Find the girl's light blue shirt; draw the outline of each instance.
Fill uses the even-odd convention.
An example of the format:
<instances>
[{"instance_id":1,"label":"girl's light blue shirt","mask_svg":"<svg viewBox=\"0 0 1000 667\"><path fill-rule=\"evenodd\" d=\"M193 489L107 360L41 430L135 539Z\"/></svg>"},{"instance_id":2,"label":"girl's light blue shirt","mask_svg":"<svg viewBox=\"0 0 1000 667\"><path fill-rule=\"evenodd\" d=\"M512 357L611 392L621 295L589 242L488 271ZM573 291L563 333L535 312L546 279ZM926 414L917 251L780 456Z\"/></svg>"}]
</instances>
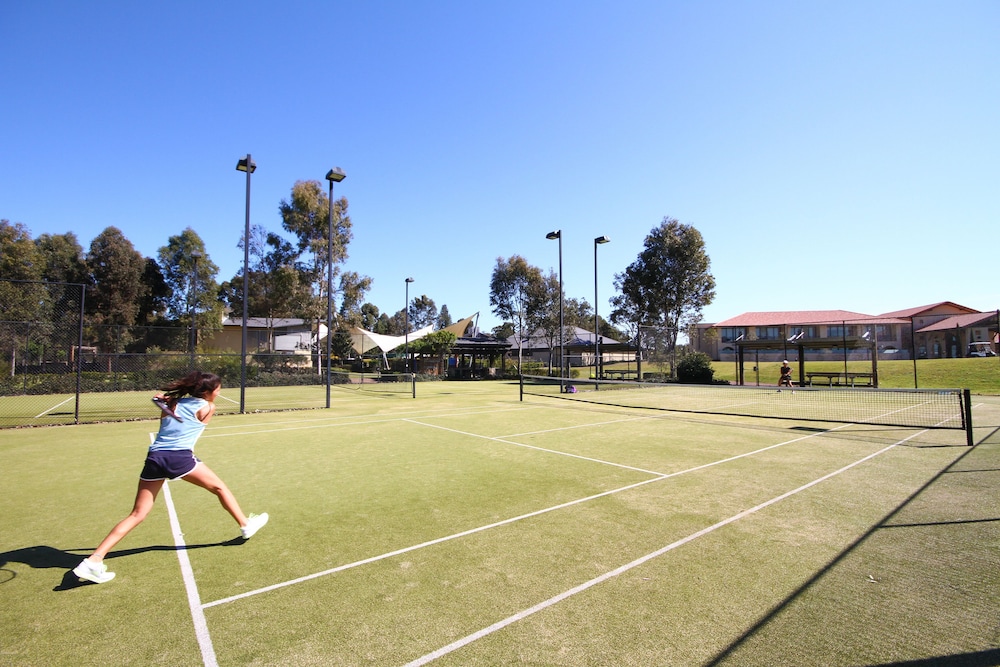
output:
<instances>
[{"instance_id":1,"label":"girl's light blue shirt","mask_svg":"<svg viewBox=\"0 0 1000 667\"><path fill-rule=\"evenodd\" d=\"M209 402L204 399L192 397L186 397L179 400L175 407L175 412L183 421L178 421L172 417L166 416L161 419L159 431L153 443L150 447L150 451L177 450L193 450L196 442L207 425L198 419L196 413Z\"/></svg>"}]
</instances>

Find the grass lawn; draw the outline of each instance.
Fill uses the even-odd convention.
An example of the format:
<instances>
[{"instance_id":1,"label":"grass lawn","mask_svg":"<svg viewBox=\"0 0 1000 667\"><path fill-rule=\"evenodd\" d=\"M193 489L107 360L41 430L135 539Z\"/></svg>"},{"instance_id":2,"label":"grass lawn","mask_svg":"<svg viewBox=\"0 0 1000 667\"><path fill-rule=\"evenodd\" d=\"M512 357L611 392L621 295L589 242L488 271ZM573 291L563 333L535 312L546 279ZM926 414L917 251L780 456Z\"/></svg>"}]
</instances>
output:
<instances>
[{"instance_id":1,"label":"grass lawn","mask_svg":"<svg viewBox=\"0 0 1000 667\"><path fill-rule=\"evenodd\" d=\"M923 388L968 388L975 394L1000 395L1000 358L933 359L916 360L916 386ZM879 387L884 388L914 388L914 362L910 360L880 361L878 363ZM780 362L761 362L759 366L759 383L763 385L776 385L779 377ZM736 382L736 364L732 362L713 362L714 378ZM808 361L806 365L807 370L836 372L845 370L843 361L819 362ZM751 359L745 362L744 379L747 384L757 384L758 377ZM848 361L847 368L849 372L871 372L871 363L867 361ZM606 370L635 371L635 364L618 363L605 365ZM643 363L643 372L669 372L669 368L650 363ZM797 378L797 363L792 363L793 377ZM582 373L587 374L592 369L584 369Z\"/></svg>"},{"instance_id":2,"label":"grass lawn","mask_svg":"<svg viewBox=\"0 0 1000 667\"><path fill-rule=\"evenodd\" d=\"M916 385L922 388L967 388L976 394L1000 395L1000 361L996 358L962 358L958 359L934 359L916 360ZM883 388L914 388L914 362L910 360L878 361L879 386ZM781 363L760 363L760 383L765 384L776 384ZM836 372L845 370L843 362L806 362L807 370ZM736 372L735 364L725 364L714 361L715 377L734 381ZM848 361L847 368L849 372L871 372L871 363L866 361ZM755 381L756 376L750 363L744 371L745 382ZM797 373L797 365L793 363L793 378Z\"/></svg>"}]
</instances>

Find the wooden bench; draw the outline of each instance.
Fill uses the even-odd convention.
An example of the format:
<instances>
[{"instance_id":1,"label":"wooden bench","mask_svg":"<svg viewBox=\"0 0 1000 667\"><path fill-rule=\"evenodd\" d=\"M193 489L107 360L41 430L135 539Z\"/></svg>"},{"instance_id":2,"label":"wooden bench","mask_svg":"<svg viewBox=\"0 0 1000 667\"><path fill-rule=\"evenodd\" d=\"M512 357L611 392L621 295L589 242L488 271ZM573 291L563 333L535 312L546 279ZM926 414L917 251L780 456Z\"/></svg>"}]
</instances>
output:
<instances>
[{"instance_id":1,"label":"wooden bench","mask_svg":"<svg viewBox=\"0 0 1000 667\"><path fill-rule=\"evenodd\" d=\"M632 379L635 375L635 371L604 371L602 374L602 379L610 379L623 380Z\"/></svg>"},{"instance_id":2,"label":"wooden bench","mask_svg":"<svg viewBox=\"0 0 1000 667\"><path fill-rule=\"evenodd\" d=\"M875 377L873 373L857 372L806 372L807 383L810 387L814 385L813 378L825 378L827 386L841 385L858 386L874 386L874 379Z\"/></svg>"}]
</instances>

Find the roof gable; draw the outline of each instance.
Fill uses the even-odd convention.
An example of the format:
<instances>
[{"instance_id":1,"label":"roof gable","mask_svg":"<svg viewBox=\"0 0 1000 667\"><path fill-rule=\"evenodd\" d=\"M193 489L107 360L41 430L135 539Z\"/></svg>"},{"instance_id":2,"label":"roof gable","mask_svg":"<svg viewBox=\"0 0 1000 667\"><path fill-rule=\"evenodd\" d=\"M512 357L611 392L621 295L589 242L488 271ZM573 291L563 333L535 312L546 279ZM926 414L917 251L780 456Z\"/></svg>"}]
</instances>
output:
<instances>
[{"instance_id":1,"label":"roof gable","mask_svg":"<svg viewBox=\"0 0 1000 667\"><path fill-rule=\"evenodd\" d=\"M979 312L974 309L970 308L948 301L945 301L923 306L914 307L882 314L883 316L890 317L906 318L918 316L943 315L951 315L965 313L974 313Z\"/></svg>"}]
</instances>

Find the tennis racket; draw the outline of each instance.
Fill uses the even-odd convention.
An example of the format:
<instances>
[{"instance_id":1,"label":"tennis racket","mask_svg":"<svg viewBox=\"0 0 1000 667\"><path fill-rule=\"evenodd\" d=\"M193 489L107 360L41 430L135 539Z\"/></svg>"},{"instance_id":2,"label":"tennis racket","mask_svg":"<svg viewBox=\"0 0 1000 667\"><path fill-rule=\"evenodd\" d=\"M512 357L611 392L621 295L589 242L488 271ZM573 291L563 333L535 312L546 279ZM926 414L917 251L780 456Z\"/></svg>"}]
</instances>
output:
<instances>
[{"instance_id":1,"label":"tennis racket","mask_svg":"<svg viewBox=\"0 0 1000 667\"><path fill-rule=\"evenodd\" d=\"M165 413L178 421L183 421L175 412L166 401L159 397L154 397L150 400Z\"/></svg>"}]
</instances>

